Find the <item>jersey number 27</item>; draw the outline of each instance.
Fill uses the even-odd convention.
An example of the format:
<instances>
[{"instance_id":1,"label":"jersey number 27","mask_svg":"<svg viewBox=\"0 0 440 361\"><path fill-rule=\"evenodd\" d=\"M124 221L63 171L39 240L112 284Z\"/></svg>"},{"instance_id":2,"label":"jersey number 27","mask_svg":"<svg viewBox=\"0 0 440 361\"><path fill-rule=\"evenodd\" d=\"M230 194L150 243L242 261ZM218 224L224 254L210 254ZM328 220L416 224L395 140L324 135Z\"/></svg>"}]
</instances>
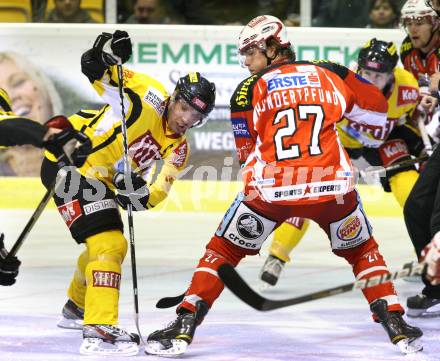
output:
<instances>
[{"instance_id":1,"label":"jersey number 27","mask_svg":"<svg viewBox=\"0 0 440 361\"><path fill-rule=\"evenodd\" d=\"M322 154L319 137L323 122L324 117L323 108L319 105L299 105L297 108L297 112L292 108L285 109L277 113L273 123L275 125L281 122L284 117L286 120L286 126L278 129L274 136L277 160L294 159L301 156L300 146L297 144L293 144L287 147L283 146L283 137L292 137L298 129L297 124L297 119L300 121L306 121L310 119L309 116L312 116L313 124L308 149L310 155L318 155Z\"/></svg>"}]
</instances>

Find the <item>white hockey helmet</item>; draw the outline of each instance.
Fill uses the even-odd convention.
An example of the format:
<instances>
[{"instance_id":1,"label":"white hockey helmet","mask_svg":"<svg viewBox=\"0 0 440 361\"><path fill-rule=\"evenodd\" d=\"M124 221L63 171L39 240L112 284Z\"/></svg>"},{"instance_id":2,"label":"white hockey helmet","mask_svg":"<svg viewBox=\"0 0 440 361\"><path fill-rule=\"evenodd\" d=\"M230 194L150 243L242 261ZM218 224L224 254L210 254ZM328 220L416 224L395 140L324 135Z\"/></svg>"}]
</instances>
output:
<instances>
[{"instance_id":1,"label":"white hockey helmet","mask_svg":"<svg viewBox=\"0 0 440 361\"><path fill-rule=\"evenodd\" d=\"M267 40L272 38L279 43L281 47L290 47L291 44L287 37L287 30L281 20L274 16L268 15L262 15L254 18L243 28L239 36L238 49L239 53L243 53L247 49L253 46L259 47L260 49L265 50Z\"/></svg>"},{"instance_id":2,"label":"white hockey helmet","mask_svg":"<svg viewBox=\"0 0 440 361\"><path fill-rule=\"evenodd\" d=\"M431 7L426 4L425 0L407 0L403 6L401 10L401 21L402 25L405 25L405 20L429 17L433 25L437 20L437 14Z\"/></svg>"}]
</instances>

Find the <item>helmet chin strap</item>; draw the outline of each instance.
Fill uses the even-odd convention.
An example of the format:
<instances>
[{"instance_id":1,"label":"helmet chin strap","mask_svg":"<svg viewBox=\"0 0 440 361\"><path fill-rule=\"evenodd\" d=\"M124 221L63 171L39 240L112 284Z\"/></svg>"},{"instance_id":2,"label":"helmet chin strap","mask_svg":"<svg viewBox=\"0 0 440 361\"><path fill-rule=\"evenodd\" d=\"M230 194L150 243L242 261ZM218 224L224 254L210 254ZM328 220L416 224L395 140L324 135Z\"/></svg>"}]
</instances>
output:
<instances>
[{"instance_id":1,"label":"helmet chin strap","mask_svg":"<svg viewBox=\"0 0 440 361\"><path fill-rule=\"evenodd\" d=\"M274 57L272 58L268 57L267 52L267 50L266 50L263 52L267 60L267 66L270 66L272 63L277 57L279 53L278 49Z\"/></svg>"}]
</instances>

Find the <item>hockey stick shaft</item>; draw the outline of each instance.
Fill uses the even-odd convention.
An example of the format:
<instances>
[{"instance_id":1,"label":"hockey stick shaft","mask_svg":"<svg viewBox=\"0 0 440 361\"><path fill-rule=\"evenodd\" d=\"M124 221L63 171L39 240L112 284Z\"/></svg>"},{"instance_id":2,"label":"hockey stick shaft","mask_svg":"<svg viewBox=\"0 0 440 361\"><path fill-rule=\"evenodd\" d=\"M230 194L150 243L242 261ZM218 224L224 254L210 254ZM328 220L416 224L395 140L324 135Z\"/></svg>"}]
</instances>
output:
<instances>
[{"instance_id":1,"label":"hockey stick shaft","mask_svg":"<svg viewBox=\"0 0 440 361\"><path fill-rule=\"evenodd\" d=\"M297 297L281 300L276 300L268 299L255 292L243 279L237 272L233 266L226 263L220 266L218 270L218 274L226 286L239 298L244 302L254 308L260 311L268 311L299 304L351 291L355 289L363 289L398 279L404 277L416 275L421 275L425 267L423 263L412 262L404 265L403 268L394 272L356 281L354 282Z\"/></svg>"},{"instance_id":2,"label":"hockey stick shaft","mask_svg":"<svg viewBox=\"0 0 440 361\"><path fill-rule=\"evenodd\" d=\"M131 261L132 278L134 301L134 312L135 310L134 319L136 327L143 344L144 342L140 331L139 322L139 309L138 292L137 271L135 247L133 212L132 204L128 203L127 208L128 222L129 234L129 238ZM117 66L119 94L121 103L121 117L124 154L124 171L125 179L131 179L131 167L129 158L128 139L124 101L123 78L123 72L122 65L118 64Z\"/></svg>"},{"instance_id":3,"label":"hockey stick shaft","mask_svg":"<svg viewBox=\"0 0 440 361\"><path fill-rule=\"evenodd\" d=\"M364 173L367 175L370 175L375 173L384 174L388 171L394 171L426 161L429 157L429 156L430 155L426 154L416 158L410 159L393 164L390 165L386 167L372 167L372 169L367 168Z\"/></svg>"},{"instance_id":4,"label":"hockey stick shaft","mask_svg":"<svg viewBox=\"0 0 440 361\"><path fill-rule=\"evenodd\" d=\"M391 274L384 275L350 283L316 292L306 295L297 297L283 301L279 301L267 300L271 302L276 302L281 305L281 302L287 302L287 306L293 305L331 296L350 291L354 289L361 289L371 287L392 280L421 273L424 265L416 263L406 263L402 269ZM246 303L250 304L254 308L259 309L259 305L265 302L266 299L261 296L251 289L233 267L228 264L223 264L219 270L219 276L228 288ZM156 308L168 308L176 306L184 300L185 293L177 296L161 298L156 304ZM255 299L252 304L248 303L249 298ZM243 293L247 294L246 300L241 297ZM285 307L286 306L280 306L276 308ZM237 289L237 293L233 290Z\"/></svg>"},{"instance_id":5,"label":"hockey stick shaft","mask_svg":"<svg viewBox=\"0 0 440 361\"><path fill-rule=\"evenodd\" d=\"M57 177L49 187L35 210L27 223L14 244L8 254L8 257L12 257L16 255L18 251L21 247L32 229L56 191L62 183L67 173L64 169L60 169L59 174L59 179L57 175ZM59 158L57 162L63 162L63 164L70 164L67 157L63 156L61 161Z\"/></svg>"}]
</instances>

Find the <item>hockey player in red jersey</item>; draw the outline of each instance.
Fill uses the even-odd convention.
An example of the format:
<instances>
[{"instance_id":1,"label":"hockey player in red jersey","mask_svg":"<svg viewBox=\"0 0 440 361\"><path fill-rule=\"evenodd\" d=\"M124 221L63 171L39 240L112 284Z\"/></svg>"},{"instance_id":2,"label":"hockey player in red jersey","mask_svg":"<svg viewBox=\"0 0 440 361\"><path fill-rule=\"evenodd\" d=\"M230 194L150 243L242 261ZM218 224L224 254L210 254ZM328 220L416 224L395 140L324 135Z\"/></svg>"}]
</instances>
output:
<instances>
[{"instance_id":1,"label":"hockey player in red jersey","mask_svg":"<svg viewBox=\"0 0 440 361\"><path fill-rule=\"evenodd\" d=\"M425 3L425 0L407 0L401 10L401 23L408 35L404 40L401 46L400 53L402 63L405 69L411 72L415 78L422 82L429 82L430 77L434 77L436 84L440 78L439 68L440 60L439 46L440 48L440 23L439 18L434 10ZM421 100L421 105L432 112L438 101L430 94L427 86L426 89L421 88L420 90L423 96Z\"/></svg>"},{"instance_id":2,"label":"hockey player in red jersey","mask_svg":"<svg viewBox=\"0 0 440 361\"><path fill-rule=\"evenodd\" d=\"M146 348L147 353L162 355L173 355L185 352L187 345L192 342L195 330L225 287L217 273L219 266L227 262L235 266L246 256L258 254L263 243L273 230L290 217L305 217L318 223L328 236L333 252L349 261L357 280L388 273L388 269L373 237L358 194L355 188L352 164L338 137L335 124L345 116L360 123L372 122L380 129L386 126L387 102L378 89L345 67L330 62L295 62L295 57L284 26L280 20L265 14L254 19L242 30L239 39L239 51L252 75L239 84L231 99L231 120L239 157L244 163L243 169L244 191L238 195L228 210L200 260L184 299L177 309L177 319L168 326L149 335ZM423 335L420 329L410 326L402 319L403 309L398 300L392 282L362 290L375 319L383 325L393 343L398 345L404 353L416 352L422 348L413 341Z\"/></svg>"}]
</instances>

